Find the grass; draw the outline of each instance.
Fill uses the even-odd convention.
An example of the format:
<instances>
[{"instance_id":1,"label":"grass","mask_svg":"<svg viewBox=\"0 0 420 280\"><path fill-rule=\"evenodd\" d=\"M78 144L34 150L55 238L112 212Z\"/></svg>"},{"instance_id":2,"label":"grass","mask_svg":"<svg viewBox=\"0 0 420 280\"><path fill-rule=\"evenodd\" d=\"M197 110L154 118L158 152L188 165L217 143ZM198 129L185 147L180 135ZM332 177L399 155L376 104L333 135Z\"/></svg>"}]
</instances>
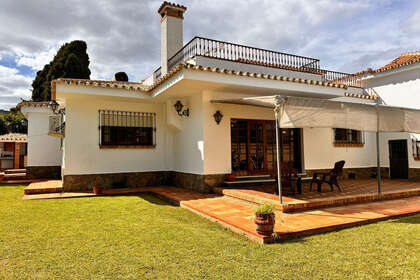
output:
<instances>
[{"instance_id":1,"label":"grass","mask_svg":"<svg viewBox=\"0 0 420 280\"><path fill-rule=\"evenodd\" d=\"M402 218L273 245L259 245L202 218L182 208L172 206L150 195L111 197L100 197L54 200L22 201L23 186L0 186L0 279L411 279L420 279L420 215Z\"/></svg>"}]
</instances>

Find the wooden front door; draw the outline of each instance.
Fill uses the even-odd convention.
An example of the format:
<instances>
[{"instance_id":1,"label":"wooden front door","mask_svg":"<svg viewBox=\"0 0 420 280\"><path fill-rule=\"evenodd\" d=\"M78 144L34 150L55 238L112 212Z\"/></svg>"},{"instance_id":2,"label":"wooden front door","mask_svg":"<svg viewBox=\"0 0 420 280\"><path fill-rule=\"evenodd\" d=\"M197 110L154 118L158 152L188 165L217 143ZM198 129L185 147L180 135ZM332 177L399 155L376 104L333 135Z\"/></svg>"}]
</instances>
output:
<instances>
[{"instance_id":1,"label":"wooden front door","mask_svg":"<svg viewBox=\"0 0 420 280\"><path fill-rule=\"evenodd\" d=\"M389 151L390 171L390 175L391 179L408 179L408 157L407 144L407 140L389 140Z\"/></svg>"},{"instance_id":2,"label":"wooden front door","mask_svg":"<svg viewBox=\"0 0 420 280\"><path fill-rule=\"evenodd\" d=\"M253 120L231 119L231 147L232 173L238 176L243 175L248 175L269 174L276 175L276 152L275 129L275 122L270 120ZM280 138L281 162L292 162L294 167L301 172L301 129L280 129Z\"/></svg>"}]
</instances>

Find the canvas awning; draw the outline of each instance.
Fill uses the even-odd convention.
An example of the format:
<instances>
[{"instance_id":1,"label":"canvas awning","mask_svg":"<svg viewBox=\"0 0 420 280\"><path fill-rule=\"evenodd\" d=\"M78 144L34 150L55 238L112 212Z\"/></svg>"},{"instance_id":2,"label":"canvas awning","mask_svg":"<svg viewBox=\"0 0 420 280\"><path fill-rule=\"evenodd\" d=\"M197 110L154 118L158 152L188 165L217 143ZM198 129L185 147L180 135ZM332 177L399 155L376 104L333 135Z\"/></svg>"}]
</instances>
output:
<instances>
[{"instance_id":1,"label":"canvas awning","mask_svg":"<svg viewBox=\"0 0 420 280\"><path fill-rule=\"evenodd\" d=\"M276 139L278 139L278 128L341 128L376 132L377 166L378 194L381 194L381 185L379 143L379 132L397 132L420 133L420 110L390 106L374 103L359 103L340 101L336 101L328 99L284 96L266 96L264 97L255 97L230 100L214 100L211 102L222 103L239 104L274 108L276 119ZM277 142L277 172L279 178L281 173L279 161L279 147ZM282 203L281 180L278 180L279 198Z\"/></svg>"},{"instance_id":2,"label":"canvas awning","mask_svg":"<svg viewBox=\"0 0 420 280\"><path fill-rule=\"evenodd\" d=\"M359 103L336 101L328 99L295 97L270 96L268 97L259 97L245 98L233 100L219 100L213 102L240 104L275 108L277 103L279 112L279 125L283 128L303 128L307 127L318 128L344 128L364 131L383 132L399 132L420 133L420 110L390 106L373 103Z\"/></svg>"}]
</instances>

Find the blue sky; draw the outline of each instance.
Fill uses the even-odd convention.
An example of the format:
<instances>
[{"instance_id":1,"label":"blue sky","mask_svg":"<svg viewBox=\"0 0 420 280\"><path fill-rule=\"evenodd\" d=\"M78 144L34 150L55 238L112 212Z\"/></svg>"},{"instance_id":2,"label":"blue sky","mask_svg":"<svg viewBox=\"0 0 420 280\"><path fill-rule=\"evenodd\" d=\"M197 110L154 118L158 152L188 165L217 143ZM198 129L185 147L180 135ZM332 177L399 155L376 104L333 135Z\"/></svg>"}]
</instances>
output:
<instances>
[{"instance_id":1,"label":"blue sky","mask_svg":"<svg viewBox=\"0 0 420 280\"><path fill-rule=\"evenodd\" d=\"M420 5L419 1L401 0L362 0L347 1L331 0L251 0L247 1L221 0L183 0L176 2L188 6L184 22L184 42L188 41L195 35L318 58L321 58L321 67L344 72L355 72L384 65L404 52L420 50ZM87 41L91 63L90 67L93 79L111 79L115 72L124 71L128 73L131 79L137 81L146 78L159 66L160 37L158 8L162 2L157 0L127 0L123 1L105 0L68 0L64 1L48 0L0 0L0 108L10 108L22 99L29 99L31 94L31 83L36 72L52 59L59 46L68 41L79 39Z\"/></svg>"}]
</instances>

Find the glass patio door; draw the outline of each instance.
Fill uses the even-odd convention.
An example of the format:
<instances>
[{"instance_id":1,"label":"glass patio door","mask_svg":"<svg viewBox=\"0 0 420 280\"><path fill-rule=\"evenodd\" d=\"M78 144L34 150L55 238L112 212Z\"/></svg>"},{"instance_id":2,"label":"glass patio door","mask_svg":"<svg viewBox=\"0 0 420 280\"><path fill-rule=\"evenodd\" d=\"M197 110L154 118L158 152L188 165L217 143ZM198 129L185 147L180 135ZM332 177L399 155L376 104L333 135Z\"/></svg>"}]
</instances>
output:
<instances>
[{"instance_id":1,"label":"glass patio door","mask_svg":"<svg viewBox=\"0 0 420 280\"><path fill-rule=\"evenodd\" d=\"M275 129L275 122L267 120L251 120L231 119L231 149L232 173L237 176L248 175L269 174L276 175L276 152ZM301 171L301 129L281 129L279 137L281 141L279 141L281 162L291 162L296 170Z\"/></svg>"}]
</instances>

